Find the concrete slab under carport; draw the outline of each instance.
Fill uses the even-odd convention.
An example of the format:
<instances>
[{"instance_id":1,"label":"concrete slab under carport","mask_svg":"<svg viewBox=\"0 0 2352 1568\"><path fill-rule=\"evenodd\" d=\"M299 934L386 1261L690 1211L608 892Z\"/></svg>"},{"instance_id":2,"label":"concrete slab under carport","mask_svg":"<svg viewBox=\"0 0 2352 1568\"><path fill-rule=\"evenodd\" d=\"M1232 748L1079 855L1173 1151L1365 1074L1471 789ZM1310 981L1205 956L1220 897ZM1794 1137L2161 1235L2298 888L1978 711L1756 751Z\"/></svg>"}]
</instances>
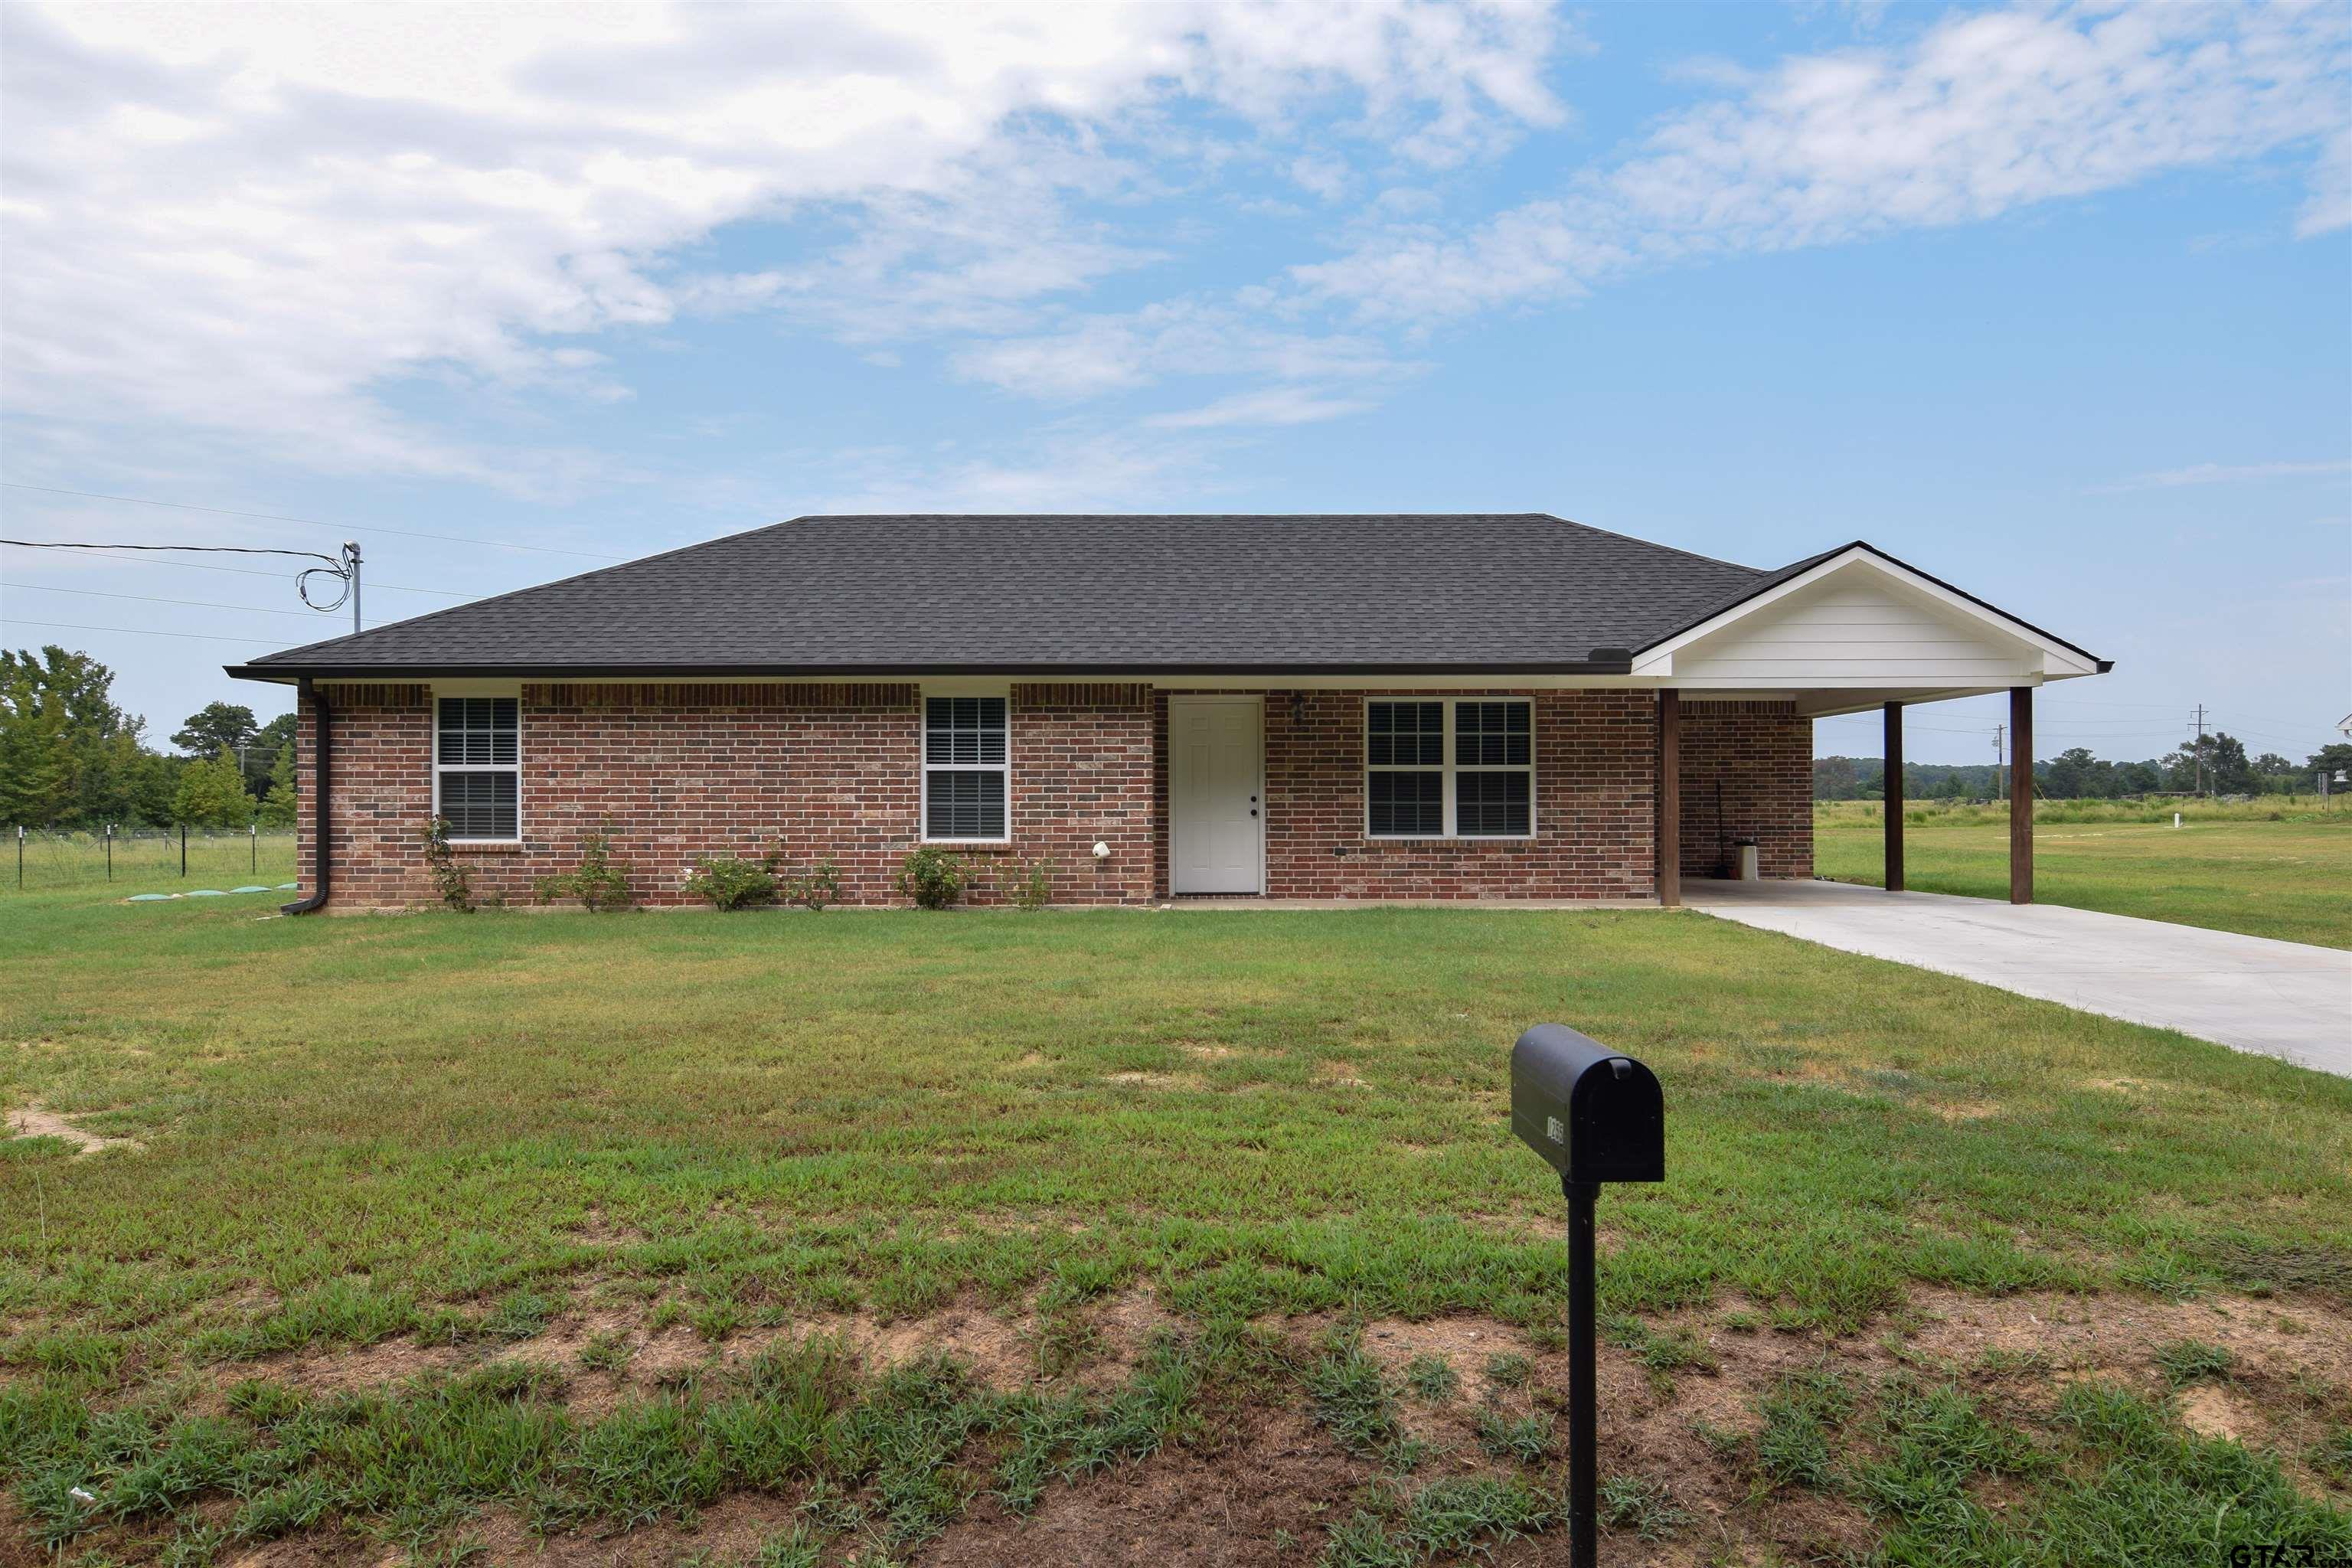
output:
<instances>
[{"instance_id":1,"label":"concrete slab under carport","mask_svg":"<svg viewBox=\"0 0 2352 1568\"><path fill-rule=\"evenodd\" d=\"M1904 963L2099 1014L2161 1027L2341 1076L2352 1077L2352 952L2045 904L2028 905L1828 882L1693 880L1685 884L1685 903L1711 915L1859 954Z\"/></svg>"}]
</instances>

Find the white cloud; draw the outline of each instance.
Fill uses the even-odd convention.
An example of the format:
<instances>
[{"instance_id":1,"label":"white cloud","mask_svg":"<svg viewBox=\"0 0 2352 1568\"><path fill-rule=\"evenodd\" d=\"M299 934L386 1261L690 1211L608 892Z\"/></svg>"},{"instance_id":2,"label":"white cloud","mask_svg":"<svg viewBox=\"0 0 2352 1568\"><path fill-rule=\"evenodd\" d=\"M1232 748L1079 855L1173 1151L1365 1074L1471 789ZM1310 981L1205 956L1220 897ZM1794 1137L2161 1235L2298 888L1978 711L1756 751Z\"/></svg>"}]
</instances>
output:
<instances>
[{"instance_id":1,"label":"white cloud","mask_svg":"<svg viewBox=\"0 0 2352 1568\"><path fill-rule=\"evenodd\" d=\"M795 502L792 510L832 513L958 511L986 513L1145 511L1178 490L1189 498L1198 495L1199 477L1208 467L1203 453L1179 441L1138 439L1131 432L1056 429L979 455L959 447L917 452L892 448L857 454L848 479L828 491Z\"/></svg>"},{"instance_id":2,"label":"white cloud","mask_svg":"<svg viewBox=\"0 0 2352 1568\"><path fill-rule=\"evenodd\" d=\"M1394 380L1419 368L1398 362L1378 338L1360 334L1308 332L1270 326L1251 310L1202 301L1173 300L1130 312L1085 317L1048 333L986 342L960 352L950 361L956 374L1031 396L1074 399L1147 384L1171 376L1245 376L1287 384L1327 381L1366 386Z\"/></svg>"},{"instance_id":3,"label":"white cloud","mask_svg":"<svg viewBox=\"0 0 2352 1568\"><path fill-rule=\"evenodd\" d=\"M2145 489L2329 477L2352 474L2352 460L2326 460L2323 461L2284 461L2240 465L2224 465L2209 462L2135 476L2096 489L2094 493L2115 493Z\"/></svg>"},{"instance_id":4,"label":"white cloud","mask_svg":"<svg viewBox=\"0 0 2352 1568\"><path fill-rule=\"evenodd\" d=\"M835 6L16 5L5 9L5 89L10 108L0 239L9 256L0 311L9 344L0 394L12 414L58 425L212 431L327 468L435 474L511 486L539 464L394 406L386 394L409 377L609 398L625 392L605 364L566 353L565 337L661 326L684 311L758 307L802 311L850 338L1034 329L1028 310L1156 253L1072 212L1072 201L1134 190L1143 176L1119 148L1165 151L1171 107L1192 104L1292 142L1309 169L1335 105L1353 134L1437 167L1560 118L1542 72L1563 30L1545 9L1506 3L1453 9L1391 0L1337 8L1218 5ZM728 224L805 216L847 237L794 263L734 277L686 254Z\"/></svg>"},{"instance_id":5,"label":"white cloud","mask_svg":"<svg viewBox=\"0 0 2352 1568\"><path fill-rule=\"evenodd\" d=\"M1143 423L1153 428L1187 429L1234 426L1280 426L1318 422L1362 412L1373 405L1372 400L1310 386L1280 385L1232 395L1198 408L1150 416Z\"/></svg>"},{"instance_id":6,"label":"white cloud","mask_svg":"<svg viewBox=\"0 0 2352 1568\"><path fill-rule=\"evenodd\" d=\"M1559 197L1523 205L1463 236L1428 226L1396 228L1338 259L1291 269L1305 288L1371 316L1426 321L1536 297L1566 297L1636 267L1724 253L1848 242L1895 228L1985 220L2038 202L2118 188L2167 171L2219 165L2326 139L2329 146L2301 226L2307 233L2347 219L2352 144L2347 144L2347 12L2340 5L2148 5L1967 11L1930 26L1903 48L1860 48L1789 59L1729 97L1672 117L1613 165L1578 177Z\"/></svg>"},{"instance_id":7,"label":"white cloud","mask_svg":"<svg viewBox=\"0 0 2352 1568\"><path fill-rule=\"evenodd\" d=\"M2314 171L2312 193L2298 215L2296 228L2297 237L2307 237L2352 225L2352 126L2346 126L2330 138Z\"/></svg>"}]
</instances>

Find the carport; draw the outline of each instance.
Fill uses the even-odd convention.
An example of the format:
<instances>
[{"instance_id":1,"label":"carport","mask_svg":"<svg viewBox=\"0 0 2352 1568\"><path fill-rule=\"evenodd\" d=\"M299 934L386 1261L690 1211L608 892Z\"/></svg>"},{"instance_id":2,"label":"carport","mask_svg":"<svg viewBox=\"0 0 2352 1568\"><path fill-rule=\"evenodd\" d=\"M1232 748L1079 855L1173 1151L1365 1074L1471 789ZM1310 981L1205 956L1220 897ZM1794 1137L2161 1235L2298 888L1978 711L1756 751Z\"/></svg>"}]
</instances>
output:
<instances>
[{"instance_id":1,"label":"carport","mask_svg":"<svg viewBox=\"0 0 2352 1568\"><path fill-rule=\"evenodd\" d=\"M2108 662L1857 541L1777 573L1738 601L1633 656L1632 675L1659 684L1658 889L1662 904L1681 903L1683 879L1721 874L1725 821L1708 821L1709 784L1745 762L1736 731L1705 757L1689 753L1697 718L1747 701L1792 704L1798 714L1815 719L1878 710L1885 725L1885 887L1904 890L1903 713L1908 706L2006 691L2011 735L2011 902L2032 902L2033 695L2045 682L2105 673Z\"/></svg>"}]
</instances>

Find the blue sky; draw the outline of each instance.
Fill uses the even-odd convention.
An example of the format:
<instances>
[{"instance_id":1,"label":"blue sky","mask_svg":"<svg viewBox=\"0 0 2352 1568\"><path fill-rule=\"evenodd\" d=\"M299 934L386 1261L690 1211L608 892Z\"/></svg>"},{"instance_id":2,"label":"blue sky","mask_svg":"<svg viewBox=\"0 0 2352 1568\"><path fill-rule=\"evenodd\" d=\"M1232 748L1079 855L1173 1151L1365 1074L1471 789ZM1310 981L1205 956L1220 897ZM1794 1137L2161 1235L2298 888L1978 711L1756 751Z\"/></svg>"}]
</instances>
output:
<instances>
[{"instance_id":1,"label":"blue sky","mask_svg":"<svg viewBox=\"0 0 2352 1568\"><path fill-rule=\"evenodd\" d=\"M370 623L810 510L1538 510L1763 566L1859 536L2118 661L2115 675L2049 694L2039 747L2150 756L2176 744L2195 702L2256 752L2315 750L2352 700L2352 25L2344 7L1431 6L552 9L9 7L0 322L0 510L11 537L328 547L348 529L368 552ZM301 616L284 577L7 550L0 562L7 642L62 641L107 659L158 736L214 697L281 709L275 689L227 682L218 664L335 629ZM1925 762L1990 758L1990 700L1916 712L1912 753ZM324 521L331 528L59 495L58 489ZM1875 751L1868 721L1825 722L1822 751Z\"/></svg>"}]
</instances>

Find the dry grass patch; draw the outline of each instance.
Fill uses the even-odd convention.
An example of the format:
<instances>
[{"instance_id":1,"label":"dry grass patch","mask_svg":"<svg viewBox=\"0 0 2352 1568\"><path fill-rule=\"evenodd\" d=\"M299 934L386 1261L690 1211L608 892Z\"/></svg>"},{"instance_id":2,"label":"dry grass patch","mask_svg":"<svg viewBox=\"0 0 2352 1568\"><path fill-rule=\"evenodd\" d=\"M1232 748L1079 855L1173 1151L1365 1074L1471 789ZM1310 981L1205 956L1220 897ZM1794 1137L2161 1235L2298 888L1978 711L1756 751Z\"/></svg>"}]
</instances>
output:
<instances>
[{"instance_id":1,"label":"dry grass patch","mask_svg":"<svg viewBox=\"0 0 2352 1568\"><path fill-rule=\"evenodd\" d=\"M143 1147L140 1141L127 1137L110 1137L89 1131L66 1116L49 1110L35 1102L7 1111L6 1125L10 1137L57 1138L73 1146L78 1159L112 1147L136 1152Z\"/></svg>"}]
</instances>

